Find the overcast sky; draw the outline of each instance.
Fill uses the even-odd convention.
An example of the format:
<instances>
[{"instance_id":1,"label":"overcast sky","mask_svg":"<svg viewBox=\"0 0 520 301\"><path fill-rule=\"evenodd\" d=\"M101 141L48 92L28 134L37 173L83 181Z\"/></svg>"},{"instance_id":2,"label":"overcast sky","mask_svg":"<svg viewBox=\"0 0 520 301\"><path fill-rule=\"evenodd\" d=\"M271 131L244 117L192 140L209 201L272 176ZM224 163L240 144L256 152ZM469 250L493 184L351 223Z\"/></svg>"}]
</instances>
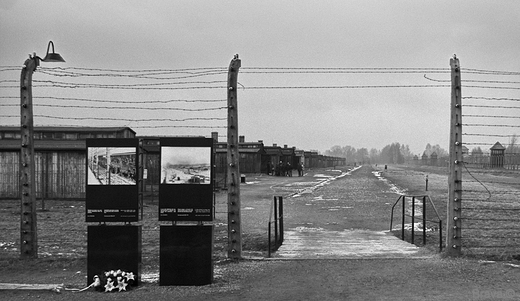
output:
<instances>
[{"instance_id":1,"label":"overcast sky","mask_svg":"<svg viewBox=\"0 0 520 301\"><path fill-rule=\"evenodd\" d=\"M194 68L227 68L234 54L239 54L242 66L238 79L239 133L249 141L263 140L265 144L296 146L300 149L324 151L335 145L380 149L394 142L409 145L413 153L421 154L428 143L449 149L450 59L456 53L463 68L509 71L520 71L520 1L416 1L347 0L329 1L192 1L96 1L70 0L56 1L0 0L0 66L21 66L31 52L43 57L50 39L67 62L59 64L42 63L42 67L78 67L90 69L143 70ZM92 116L135 119L188 116L187 112L142 110L115 110L92 107L88 110L65 106L81 102L37 99L38 96L47 96L128 101L129 105L140 100L189 99L226 99L226 88L146 90L80 89L52 87L34 87L35 104L56 104L62 108L35 107L35 113L59 116ZM227 129L174 128L133 128L150 122L115 120L65 120L36 117L35 124L92 125L128 125L136 130L138 135L209 135L216 129L224 136ZM421 73L278 73L250 73L253 67L270 68L394 68L416 68L420 69L445 68L445 72L425 74L430 80ZM63 78L36 72L32 80L116 83L112 78ZM492 90L463 88L463 95L518 97L518 90ZM226 71L214 75L190 80L206 81L206 85L225 85ZM5 104L20 102L6 97L19 95L19 88L0 89L1 102ZM1 86L17 85L4 80L19 80L19 71L4 71L0 73ZM225 111L209 113L200 110L200 116L221 118L227 116ZM462 79L495 80L491 77L463 74ZM19 125L17 118L2 117L1 124ZM1 112L19 114L19 107L1 107ZM445 85L449 87L415 87L420 85ZM205 103L206 107L219 106L223 103ZM204 108L201 103L190 103L191 107ZM330 88L288 88L288 87L326 87ZM213 122L225 127L225 121Z\"/></svg>"}]
</instances>

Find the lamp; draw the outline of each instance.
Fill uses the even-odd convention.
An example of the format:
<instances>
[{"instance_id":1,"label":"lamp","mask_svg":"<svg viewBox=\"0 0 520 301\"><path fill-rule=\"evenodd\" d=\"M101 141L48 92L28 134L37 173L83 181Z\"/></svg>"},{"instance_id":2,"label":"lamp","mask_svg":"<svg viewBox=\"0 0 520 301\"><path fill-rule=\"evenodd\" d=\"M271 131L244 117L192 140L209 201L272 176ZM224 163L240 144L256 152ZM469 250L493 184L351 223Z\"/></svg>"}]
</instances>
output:
<instances>
[{"instance_id":1,"label":"lamp","mask_svg":"<svg viewBox=\"0 0 520 301\"><path fill-rule=\"evenodd\" d=\"M47 52L46 56L42 59L41 60L45 62L65 62L65 60L59 54L54 52L54 45L52 41L49 41L48 45ZM49 53L49 49L52 44L52 53Z\"/></svg>"},{"instance_id":2,"label":"lamp","mask_svg":"<svg viewBox=\"0 0 520 301\"><path fill-rule=\"evenodd\" d=\"M39 65L40 61L49 62L66 62L59 54L54 52L54 45L51 40L48 45L46 57L42 59L35 54L27 59L22 68L20 85L21 99L21 130L20 171L21 195L21 224L20 228L21 232L20 252L21 258L37 258L38 254L38 245L36 219L37 218L35 205L36 199L36 176L34 144L34 139L32 93L32 77L33 73ZM48 52L52 44L52 53Z\"/></svg>"}]
</instances>

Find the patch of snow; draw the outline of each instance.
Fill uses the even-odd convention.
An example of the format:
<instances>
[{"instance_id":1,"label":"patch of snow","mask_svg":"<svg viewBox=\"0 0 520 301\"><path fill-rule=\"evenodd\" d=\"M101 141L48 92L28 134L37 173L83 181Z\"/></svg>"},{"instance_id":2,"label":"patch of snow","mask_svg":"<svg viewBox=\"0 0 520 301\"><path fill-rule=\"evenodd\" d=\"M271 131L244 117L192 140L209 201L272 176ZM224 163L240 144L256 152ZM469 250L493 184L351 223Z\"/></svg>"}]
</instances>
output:
<instances>
[{"instance_id":1,"label":"patch of snow","mask_svg":"<svg viewBox=\"0 0 520 301\"><path fill-rule=\"evenodd\" d=\"M316 174L315 173L314 177L323 178L330 178L334 177L332 175Z\"/></svg>"},{"instance_id":2,"label":"patch of snow","mask_svg":"<svg viewBox=\"0 0 520 301\"><path fill-rule=\"evenodd\" d=\"M389 190L397 194L402 195L406 194L407 189L405 189L401 188L394 184L389 181L388 179L384 178L381 171L373 171L372 173L380 180L387 184L390 187Z\"/></svg>"},{"instance_id":3,"label":"patch of snow","mask_svg":"<svg viewBox=\"0 0 520 301\"><path fill-rule=\"evenodd\" d=\"M412 228L412 223L405 223L404 228L405 230L410 231L413 229L414 232L422 232L423 230L423 224L421 223L414 223ZM426 232L432 232L437 231L437 228L435 227L426 227ZM401 224L397 224L399 225L394 226L392 230L401 230L402 228Z\"/></svg>"},{"instance_id":4,"label":"patch of snow","mask_svg":"<svg viewBox=\"0 0 520 301\"><path fill-rule=\"evenodd\" d=\"M321 181L313 181L309 182L297 182L285 184L284 186L289 187L298 186L302 186L315 185L321 183Z\"/></svg>"},{"instance_id":5,"label":"patch of snow","mask_svg":"<svg viewBox=\"0 0 520 301\"><path fill-rule=\"evenodd\" d=\"M325 199L324 200L323 195L315 197L312 199L315 201L336 201L340 199Z\"/></svg>"},{"instance_id":6,"label":"patch of snow","mask_svg":"<svg viewBox=\"0 0 520 301\"><path fill-rule=\"evenodd\" d=\"M319 232L324 231L324 229L319 227L315 228L310 227L298 226L300 227L296 227L294 230L298 232Z\"/></svg>"},{"instance_id":7,"label":"patch of snow","mask_svg":"<svg viewBox=\"0 0 520 301\"><path fill-rule=\"evenodd\" d=\"M360 166L357 167L352 169L345 173L343 173L337 176L333 176L320 174L315 174L314 177L325 178L321 180L316 182L312 182L310 183L315 183L315 185L311 187L306 188L298 192L291 196L289 196L294 198L302 196L304 194L306 194L311 193L318 188L330 184L330 182L348 175L351 175L352 172L362 167ZM293 185L297 183L293 183L292 185Z\"/></svg>"},{"instance_id":8,"label":"patch of snow","mask_svg":"<svg viewBox=\"0 0 520 301\"><path fill-rule=\"evenodd\" d=\"M151 283L158 283L159 281L159 273L157 272L152 272L150 273L142 273L140 277L142 282Z\"/></svg>"},{"instance_id":9,"label":"patch of snow","mask_svg":"<svg viewBox=\"0 0 520 301\"><path fill-rule=\"evenodd\" d=\"M324 209L328 209L330 211L336 211L340 209L351 209L354 207L344 206L335 206L331 207L323 207Z\"/></svg>"},{"instance_id":10,"label":"patch of snow","mask_svg":"<svg viewBox=\"0 0 520 301\"><path fill-rule=\"evenodd\" d=\"M15 242L0 242L0 247L2 247L6 249L8 248L6 247L13 247L15 246Z\"/></svg>"}]
</instances>

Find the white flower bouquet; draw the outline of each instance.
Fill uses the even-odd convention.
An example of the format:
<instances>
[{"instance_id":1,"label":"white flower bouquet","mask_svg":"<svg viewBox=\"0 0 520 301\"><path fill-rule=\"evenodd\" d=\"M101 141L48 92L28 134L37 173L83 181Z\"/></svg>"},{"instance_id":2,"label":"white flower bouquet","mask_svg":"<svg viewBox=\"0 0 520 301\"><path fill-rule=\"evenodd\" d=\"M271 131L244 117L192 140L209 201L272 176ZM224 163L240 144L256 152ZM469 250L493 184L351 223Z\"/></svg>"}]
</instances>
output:
<instances>
[{"instance_id":1,"label":"white flower bouquet","mask_svg":"<svg viewBox=\"0 0 520 301\"><path fill-rule=\"evenodd\" d=\"M132 285L136 282L135 276L132 272L128 272L120 270L110 270L94 276L93 283L88 286L80 291L86 290L93 287L96 291L109 292L120 292L129 290Z\"/></svg>"}]
</instances>

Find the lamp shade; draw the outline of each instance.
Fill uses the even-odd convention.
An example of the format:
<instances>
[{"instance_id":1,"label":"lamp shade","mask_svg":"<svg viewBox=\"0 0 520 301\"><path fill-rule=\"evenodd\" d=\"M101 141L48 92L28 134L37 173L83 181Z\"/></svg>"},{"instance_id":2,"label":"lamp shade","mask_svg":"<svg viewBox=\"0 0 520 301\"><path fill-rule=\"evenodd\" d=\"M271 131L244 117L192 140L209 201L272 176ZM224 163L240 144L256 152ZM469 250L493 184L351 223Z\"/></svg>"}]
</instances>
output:
<instances>
[{"instance_id":1,"label":"lamp shade","mask_svg":"<svg viewBox=\"0 0 520 301\"><path fill-rule=\"evenodd\" d=\"M65 62L65 61L61 56L60 54L56 53L52 52L54 53L47 53L47 54L42 60L42 61L49 62Z\"/></svg>"},{"instance_id":2,"label":"lamp shade","mask_svg":"<svg viewBox=\"0 0 520 301\"><path fill-rule=\"evenodd\" d=\"M42 61L47 62L65 62L65 60L59 54L54 52L54 45L52 41L49 41L47 52L46 56L42 59ZM49 51L51 44L52 46L52 53L49 53Z\"/></svg>"}]
</instances>

